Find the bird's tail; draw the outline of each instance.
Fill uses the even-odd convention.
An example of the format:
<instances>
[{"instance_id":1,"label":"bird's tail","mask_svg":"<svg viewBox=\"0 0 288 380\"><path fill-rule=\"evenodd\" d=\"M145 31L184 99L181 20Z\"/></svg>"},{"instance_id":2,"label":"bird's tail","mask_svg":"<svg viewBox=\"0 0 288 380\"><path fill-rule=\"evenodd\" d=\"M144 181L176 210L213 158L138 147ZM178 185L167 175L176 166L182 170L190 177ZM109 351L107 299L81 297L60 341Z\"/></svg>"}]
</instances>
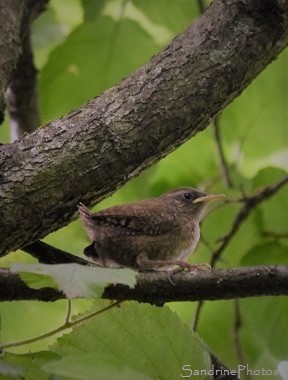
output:
<instances>
[{"instance_id":1,"label":"bird's tail","mask_svg":"<svg viewBox=\"0 0 288 380\"><path fill-rule=\"evenodd\" d=\"M95 225L92 218L92 214L91 212L84 204L80 203L78 206L79 214L80 214L80 218L82 221L89 237L93 242L95 239L95 234L96 230L95 229Z\"/></svg>"},{"instance_id":2,"label":"bird's tail","mask_svg":"<svg viewBox=\"0 0 288 380\"><path fill-rule=\"evenodd\" d=\"M79 215L80 213L80 218L84 221L88 220L86 219L91 219L91 213L89 209L82 203L79 203L78 207Z\"/></svg>"}]
</instances>

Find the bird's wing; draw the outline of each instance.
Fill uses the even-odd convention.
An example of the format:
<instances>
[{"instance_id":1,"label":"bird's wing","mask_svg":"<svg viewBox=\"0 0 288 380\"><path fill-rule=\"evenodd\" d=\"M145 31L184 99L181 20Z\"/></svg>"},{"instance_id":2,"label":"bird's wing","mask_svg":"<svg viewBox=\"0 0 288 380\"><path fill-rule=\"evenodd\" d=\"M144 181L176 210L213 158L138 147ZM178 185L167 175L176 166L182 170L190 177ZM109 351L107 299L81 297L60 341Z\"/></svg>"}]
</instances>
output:
<instances>
[{"instance_id":1,"label":"bird's wing","mask_svg":"<svg viewBox=\"0 0 288 380\"><path fill-rule=\"evenodd\" d=\"M125 217L123 215L99 213L90 216L95 227L103 225L114 227L117 229L121 230L122 233L129 235L161 235L169 232L171 228L171 223L168 221L164 222L159 220L161 219L156 217L158 216L153 217L153 215L139 217L134 215L125 215Z\"/></svg>"}]
</instances>

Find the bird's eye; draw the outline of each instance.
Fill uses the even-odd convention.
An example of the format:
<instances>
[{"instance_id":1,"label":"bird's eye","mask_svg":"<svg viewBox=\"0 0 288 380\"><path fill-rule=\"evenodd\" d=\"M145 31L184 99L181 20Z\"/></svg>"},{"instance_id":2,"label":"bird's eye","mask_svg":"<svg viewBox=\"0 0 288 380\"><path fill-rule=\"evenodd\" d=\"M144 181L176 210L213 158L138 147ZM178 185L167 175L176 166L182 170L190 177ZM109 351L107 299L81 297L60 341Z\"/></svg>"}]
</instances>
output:
<instances>
[{"instance_id":1,"label":"bird's eye","mask_svg":"<svg viewBox=\"0 0 288 380\"><path fill-rule=\"evenodd\" d=\"M185 193L184 196L187 200L189 200L193 198L192 194L190 193Z\"/></svg>"}]
</instances>

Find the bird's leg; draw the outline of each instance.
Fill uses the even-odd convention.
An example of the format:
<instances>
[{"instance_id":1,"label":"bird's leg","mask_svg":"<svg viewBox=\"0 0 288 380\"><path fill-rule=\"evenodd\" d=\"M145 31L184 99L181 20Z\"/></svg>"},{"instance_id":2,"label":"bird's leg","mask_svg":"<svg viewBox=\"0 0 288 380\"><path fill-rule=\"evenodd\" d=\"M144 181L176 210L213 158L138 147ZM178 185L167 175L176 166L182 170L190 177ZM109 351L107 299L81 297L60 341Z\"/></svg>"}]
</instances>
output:
<instances>
[{"instance_id":1,"label":"bird's leg","mask_svg":"<svg viewBox=\"0 0 288 380\"><path fill-rule=\"evenodd\" d=\"M209 264L190 264L184 261L180 260L149 260L146 253L141 253L137 258L137 264L139 265L140 269L157 270L156 268L159 267L172 266L176 266L180 267L175 271L182 270L192 271L199 270L206 270L211 269L211 268Z\"/></svg>"},{"instance_id":2,"label":"bird's leg","mask_svg":"<svg viewBox=\"0 0 288 380\"><path fill-rule=\"evenodd\" d=\"M186 269L188 271L209 271L211 270L211 266L208 263L192 264L187 263L183 262L187 265L183 266L178 263L178 264L175 264L179 266L179 268L176 268L174 271L174 273L180 272ZM177 261L175 262L176 263L177 263Z\"/></svg>"}]
</instances>

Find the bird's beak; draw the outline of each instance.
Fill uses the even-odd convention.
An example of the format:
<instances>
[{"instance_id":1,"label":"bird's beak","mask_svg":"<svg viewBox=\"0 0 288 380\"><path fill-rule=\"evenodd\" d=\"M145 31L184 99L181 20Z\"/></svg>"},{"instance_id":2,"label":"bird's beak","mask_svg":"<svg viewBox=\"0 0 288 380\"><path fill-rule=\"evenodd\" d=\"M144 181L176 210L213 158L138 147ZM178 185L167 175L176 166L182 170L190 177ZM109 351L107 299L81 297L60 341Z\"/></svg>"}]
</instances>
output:
<instances>
[{"instance_id":1,"label":"bird's beak","mask_svg":"<svg viewBox=\"0 0 288 380\"><path fill-rule=\"evenodd\" d=\"M220 199L225 197L225 195L223 194L208 194L208 195L201 197L200 197L193 201L193 204L200 202L209 202Z\"/></svg>"}]
</instances>

